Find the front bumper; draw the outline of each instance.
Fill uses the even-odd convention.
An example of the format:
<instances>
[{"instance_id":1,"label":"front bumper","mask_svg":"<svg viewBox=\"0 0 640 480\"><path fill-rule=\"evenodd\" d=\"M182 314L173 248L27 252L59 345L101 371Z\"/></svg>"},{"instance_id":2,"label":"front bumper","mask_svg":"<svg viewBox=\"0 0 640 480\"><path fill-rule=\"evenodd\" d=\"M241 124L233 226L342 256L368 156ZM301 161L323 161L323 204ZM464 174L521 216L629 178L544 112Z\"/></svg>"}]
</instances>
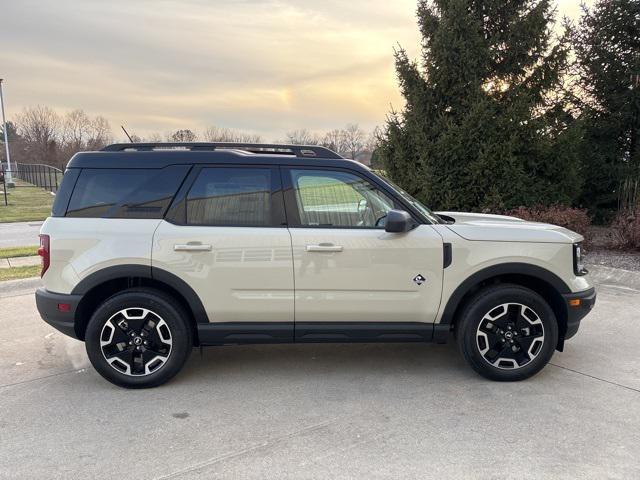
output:
<instances>
[{"instance_id":1,"label":"front bumper","mask_svg":"<svg viewBox=\"0 0 640 480\"><path fill-rule=\"evenodd\" d=\"M78 338L75 328L75 313L82 296L78 295L61 294L50 292L43 288L37 288L35 295L37 308L43 320L47 323L63 333L74 338Z\"/></svg>"},{"instance_id":2,"label":"front bumper","mask_svg":"<svg viewBox=\"0 0 640 480\"><path fill-rule=\"evenodd\" d=\"M588 314L595 305L596 297L596 292L594 287L582 292L567 294L563 294L567 312L567 327L564 336L565 340L574 336L577 332L579 328L581 320Z\"/></svg>"}]
</instances>

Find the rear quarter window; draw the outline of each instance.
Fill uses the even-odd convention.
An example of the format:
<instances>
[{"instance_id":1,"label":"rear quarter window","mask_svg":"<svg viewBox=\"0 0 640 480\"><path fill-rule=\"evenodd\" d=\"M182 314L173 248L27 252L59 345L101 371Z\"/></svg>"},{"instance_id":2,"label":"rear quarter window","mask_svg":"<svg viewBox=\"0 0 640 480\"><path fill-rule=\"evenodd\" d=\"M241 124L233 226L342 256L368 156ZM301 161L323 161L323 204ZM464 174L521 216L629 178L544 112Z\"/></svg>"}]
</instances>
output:
<instances>
[{"instance_id":1,"label":"rear quarter window","mask_svg":"<svg viewBox=\"0 0 640 480\"><path fill-rule=\"evenodd\" d=\"M66 217L101 218L143 218L158 219L163 217L174 196L190 167L186 165L179 165L156 169L83 169L79 175L66 212Z\"/></svg>"}]
</instances>

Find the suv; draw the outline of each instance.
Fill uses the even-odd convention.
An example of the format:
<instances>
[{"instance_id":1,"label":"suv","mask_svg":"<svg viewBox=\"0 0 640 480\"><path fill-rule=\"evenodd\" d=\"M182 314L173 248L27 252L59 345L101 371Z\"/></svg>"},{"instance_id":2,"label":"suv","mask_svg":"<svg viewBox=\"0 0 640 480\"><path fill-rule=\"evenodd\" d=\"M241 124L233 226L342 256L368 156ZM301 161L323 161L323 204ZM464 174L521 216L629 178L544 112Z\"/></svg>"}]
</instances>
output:
<instances>
[{"instance_id":1,"label":"suv","mask_svg":"<svg viewBox=\"0 0 640 480\"><path fill-rule=\"evenodd\" d=\"M464 358L479 374L494 380L521 380L536 374L578 329L580 321L595 303L595 290L584 276L579 235L563 228L504 216L446 212L435 214L400 188L363 165L319 146L211 143L151 144L112 144L101 151L77 153L69 163L50 217L43 224L40 237L44 287L35 292L41 318L62 332L85 342L90 362L103 377L117 385L134 388L158 386L178 373L194 346L240 344L339 342L446 342L452 331Z\"/></svg>"}]
</instances>

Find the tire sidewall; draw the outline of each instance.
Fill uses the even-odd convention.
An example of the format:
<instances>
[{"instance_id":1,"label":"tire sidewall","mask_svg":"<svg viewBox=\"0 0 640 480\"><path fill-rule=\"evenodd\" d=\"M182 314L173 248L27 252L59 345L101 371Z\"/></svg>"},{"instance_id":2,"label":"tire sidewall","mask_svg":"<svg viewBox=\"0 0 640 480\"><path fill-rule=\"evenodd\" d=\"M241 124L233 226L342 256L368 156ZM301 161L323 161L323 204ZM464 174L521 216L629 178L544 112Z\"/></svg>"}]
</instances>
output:
<instances>
[{"instance_id":1,"label":"tire sidewall","mask_svg":"<svg viewBox=\"0 0 640 480\"><path fill-rule=\"evenodd\" d=\"M145 388L157 386L166 382L179 372L192 349L191 331L185 323L184 313L180 307L169 299L153 292L145 291L131 291L118 294L105 301L94 313L89 321L85 336L85 347L90 360L93 366L100 375L114 384L128 388ZM127 308L146 308L157 314L165 321L171 332L172 342L171 353L165 364L156 371L148 375L140 376L132 376L123 374L112 367L104 358L100 344L101 333L106 322L117 312Z\"/></svg>"},{"instance_id":2,"label":"tire sidewall","mask_svg":"<svg viewBox=\"0 0 640 480\"><path fill-rule=\"evenodd\" d=\"M464 309L460 331L457 338L460 349L464 357L477 372L489 379L501 381L514 381L526 379L536 374L547 364L554 354L558 339L558 326L556 317L550 306L539 294L523 287L515 286L500 286L491 288L478 294ZM545 337L543 345L539 353L533 360L523 367L515 369L501 369L490 364L485 360L480 352L476 339L477 328L484 316L494 308L505 303L520 303L532 309L539 317L543 324Z\"/></svg>"}]
</instances>

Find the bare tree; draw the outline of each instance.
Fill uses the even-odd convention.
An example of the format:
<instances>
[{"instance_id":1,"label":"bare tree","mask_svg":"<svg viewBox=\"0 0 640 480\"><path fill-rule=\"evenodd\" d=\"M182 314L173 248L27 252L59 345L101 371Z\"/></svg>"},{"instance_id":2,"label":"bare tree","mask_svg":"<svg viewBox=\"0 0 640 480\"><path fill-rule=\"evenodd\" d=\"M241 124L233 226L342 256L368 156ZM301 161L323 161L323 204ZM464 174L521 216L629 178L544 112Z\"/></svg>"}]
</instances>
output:
<instances>
[{"instance_id":1,"label":"bare tree","mask_svg":"<svg viewBox=\"0 0 640 480\"><path fill-rule=\"evenodd\" d=\"M62 130L60 146L60 155L67 158L79 151L88 150L98 150L111 142L112 138L110 125L106 118L99 116L92 119L82 110L77 109L67 113L63 118L62 123Z\"/></svg>"},{"instance_id":2,"label":"bare tree","mask_svg":"<svg viewBox=\"0 0 640 480\"><path fill-rule=\"evenodd\" d=\"M173 142L193 142L197 140L197 136L192 130L188 129L182 129L168 135L168 141Z\"/></svg>"},{"instance_id":3,"label":"bare tree","mask_svg":"<svg viewBox=\"0 0 640 480\"><path fill-rule=\"evenodd\" d=\"M155 132L153 132L144 138L145 143L146 142L153 143L161 143L162 141L162 137L159 133Z\"/></svg>"},{"instance_id":4,"label":"bare tree","mask_svg":"<svg viewBox=\"0 0 640 480\"><path fill-rule=\"evenodd\" d=\"M344 131L337 129L333 129L325 134L321 144L326 147L338 153L344 152Z\"/></svg>"},{"instance_id":5,"label":"bare tree","mask_svg":"<svg viewBox=\"0 0 640 480\"><path fill-rule=\"evenodd\" d=\"M102 116L97 116L91 121L90 137L86 144L89 149L96 149L101 148L113 141L113 137L111 127L107 119Z\"/></svg>"},{"instance_id":6,"label":"bare tree","mask_svg":"<svg viewBox=\"0 0 640 480\"><path fill-rule=\"evenodd\" d=\"M66 147L75 151L80 151L87 141L91 134L91 120L83 110L77 109L67 113L62 120L62 134L61 143Z\"/></svg>"},{"instance_id":7,"label":"bare tree","mask_svg":"<svg viewBox=\"0 0 640 480\"><path fill-rule=\"evenodd\" d=\"M56 152L57 144L60 140L61 136L60 131L60 118L55 111L48 107L37 105L39 106L26 108L16 117L16 124L18 128L18 133L22 136L25 141L25 152L26 160L32 163L50 163L57 164Z\"/></svg>"},{"instance_id":8,"label":"bare tree","mask_svg":"<svg viewBox=\"0 0 640 480\"><path fill-rule=\"evenodd\" d=\"M344 130L344 153L348 154L352 159L356 160L358 156L365 150L366 133L360 128L358 124L348 124Z\"/></svg>"},{"instance_id":9,"label":"bare tree","mask_svg":"<svg viewBox=\"0 0 640 480\"><path fill-rule=\"evenodd\" d=\"M379 144L380 138L383 133L379 126L376 126L373 131L368 134L365 141L364 150L371 153L375 151Z\"/></svg>"},{"instance_id":10,"label":"bare tree","mask_svg":"<svg viewBox=\"0 0 640 480\"><path fill-rule=\"evenodd\" d=\"M210 126L204 131L203 138L209 142L231 142L254 143L261 143L262 139L259 135L240 131L233 129L225 128L214 126Z\"/></svg>"},{"instance_id":11,"label":"bare tree","mask_svg":"<svg viewBox=\"0 0 640 480\"><path fill-rule=\"evenodd\" d=\"M303 145L317 145L320 143L320 139L317 134L313 133L306 129L297 129L286 133L287 142L292 144Z\"/></svg>"}]
</instances>

